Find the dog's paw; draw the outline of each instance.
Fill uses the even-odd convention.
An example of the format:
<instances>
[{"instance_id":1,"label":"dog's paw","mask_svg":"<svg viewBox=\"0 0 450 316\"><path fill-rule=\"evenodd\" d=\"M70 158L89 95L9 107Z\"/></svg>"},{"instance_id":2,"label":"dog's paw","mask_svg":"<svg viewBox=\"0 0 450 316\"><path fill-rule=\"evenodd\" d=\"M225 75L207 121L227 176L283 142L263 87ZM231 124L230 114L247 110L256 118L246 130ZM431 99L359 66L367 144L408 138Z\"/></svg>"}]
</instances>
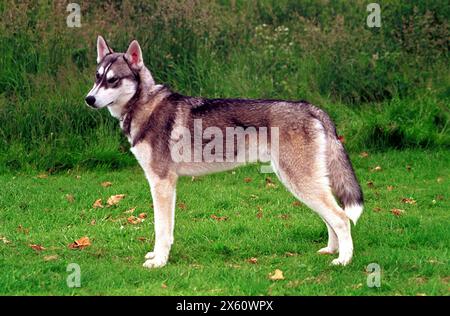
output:
<instances>
[{"instance_id":1,"label":"dog's paw","mask_svg":"<svg viewBox=\"0 0 450 316\"><path fill-rule=\"evenodd\" d=\"M153 252L149 252L145 255L145 259L153 259L155 257L155 253Z\"/></svg>"},{"instance_id":2,"label":"dog's paw","mask_svg":"<svg viewBox=\"0 0 450 316\"><path fill-rule=\"evenodd\" d=\"M152 254L154 258L148 259L144 262L143 267L151 269L152 268L159 268L165 266L167 263L167 257L159 256L153 254L155 253L149 253L146 255Z\"/></svg>"},{"instance_id":3,"label":"dog's paw","mask_svg":"<svg viewBox=\"0 0 450 316\"><path fill-rule=\"evenodd\" d=\"M338 252L338 251L339 250L328 247L324 247L317 251L318 254L328 255L329 254L334 254Z\"/></svg>"},{"instance_id":4,"label":"dog's paw","mask_svg":"<svg viewBox=\"0 0 450 316\"><path fill-rule=\"evenodd\" d=\"M337 258L333 260L332 259L331 265L338 265L345 266L351 262L351 257L349 258Z\"/></svg>"}]
</instances>

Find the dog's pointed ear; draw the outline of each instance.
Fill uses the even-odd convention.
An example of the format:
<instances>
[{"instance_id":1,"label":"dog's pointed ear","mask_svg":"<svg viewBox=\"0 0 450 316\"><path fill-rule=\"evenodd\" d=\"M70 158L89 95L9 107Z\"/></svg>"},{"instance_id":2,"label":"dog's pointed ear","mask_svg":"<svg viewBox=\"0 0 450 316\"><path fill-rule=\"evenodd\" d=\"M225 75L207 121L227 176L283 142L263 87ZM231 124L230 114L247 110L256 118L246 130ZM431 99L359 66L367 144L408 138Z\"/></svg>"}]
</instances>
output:
<instances>
[{"instance_id":1,"label":"dog's pointed ear","mask_svg":"<svg viewBox=\"0 0 450 316\"><path fill-rule=\"evenodd\" d=\"M113 53L113 51L108 45L102 36L99 35L97 39L97 63L101 63L99 62L107 55Z\"/></svg>"},{"instance_id":2,"label":"dog's pointed ear","mask_svg":"<svg viewBox=\"0 0 450 316\"><path fill-rule=\"evenodd\" d=\"M143 66L143 59L142 52L141 48L139 44L136 40L133 40L130 44L128 49L126 53L125 52L125 57L133 69L140 70Z\"/></svg>"}]
</instances>

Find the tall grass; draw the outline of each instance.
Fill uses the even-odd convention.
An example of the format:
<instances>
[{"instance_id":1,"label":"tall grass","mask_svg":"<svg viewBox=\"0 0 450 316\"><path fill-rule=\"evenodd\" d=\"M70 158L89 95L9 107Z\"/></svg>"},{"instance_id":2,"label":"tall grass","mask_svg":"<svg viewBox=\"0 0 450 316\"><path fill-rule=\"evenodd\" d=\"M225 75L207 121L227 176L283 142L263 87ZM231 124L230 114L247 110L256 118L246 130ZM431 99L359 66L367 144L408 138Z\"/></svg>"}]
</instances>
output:
<instances>
[{"instance_id":1,"label":"tall grass","mask_svg":"<svg viewBox=\"0 0 450 316\"><path fill-rule=\"evenodd\" d=\"M450 91L449 66L449 27L450 9L445 1L382 2L382 28L373 30L366 26L366 2L294 0L240 1L231 0L203 1L198 0L132 1L91 1L82 3L82 28L68 28L66 22L68 1L28 1L19 3L5 0L0 5L0 170L31 168L56 170L70 168L80 165L89 167L102 165L120 167L130 163L126 142L117 127L117 123L104 112L95 112L87 109L83 100L93 81L95 62L95 41L97 34L102 34L116 50L123 51L133 38L139 39L143 49L145 62L158 82L166 82L181 93L211 97L230 97L307 99L328 110L337 123L339 132L344 135L351 150L414 147L450 146L450 137L448 132Z\"/></svg>"}]
</instances>

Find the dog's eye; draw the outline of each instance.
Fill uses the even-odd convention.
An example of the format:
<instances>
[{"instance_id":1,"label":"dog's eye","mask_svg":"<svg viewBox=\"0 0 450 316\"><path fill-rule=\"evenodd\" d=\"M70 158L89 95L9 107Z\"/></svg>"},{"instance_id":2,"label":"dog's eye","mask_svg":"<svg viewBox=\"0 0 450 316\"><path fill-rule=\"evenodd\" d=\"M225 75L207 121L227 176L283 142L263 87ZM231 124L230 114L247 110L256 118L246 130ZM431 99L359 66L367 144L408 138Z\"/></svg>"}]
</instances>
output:
<instances>
[{"instance_id":1,"label":"dog's eye","mask_svg":"<svg viewBox=\"0 0 450 316\"><path fill-rule=\"evenodd\" d=\"M108 79L107 82L111 84L117 82L119 78L117 77L112 77Z\"/></svg>"}]
</instances>

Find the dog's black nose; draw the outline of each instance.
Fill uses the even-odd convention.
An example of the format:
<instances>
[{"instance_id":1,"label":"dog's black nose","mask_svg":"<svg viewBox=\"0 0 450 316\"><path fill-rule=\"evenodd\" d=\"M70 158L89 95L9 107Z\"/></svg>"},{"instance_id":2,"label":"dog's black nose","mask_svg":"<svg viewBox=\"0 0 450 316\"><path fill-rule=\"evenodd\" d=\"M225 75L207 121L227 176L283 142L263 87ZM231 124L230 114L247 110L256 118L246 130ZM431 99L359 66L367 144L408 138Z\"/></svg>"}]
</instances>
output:
<instances>
[{"instance_id":1,"label":"dog's black nose","mask_svg":"<svg viewBox=\"0 0 450 316\"><path fill-rule=\"evenodd\" d=\"M95 97L93 96L87 96L85 99L86 103L91 106L95 106L94 105L96 101Z\"/></svg>"}]
</instances>

